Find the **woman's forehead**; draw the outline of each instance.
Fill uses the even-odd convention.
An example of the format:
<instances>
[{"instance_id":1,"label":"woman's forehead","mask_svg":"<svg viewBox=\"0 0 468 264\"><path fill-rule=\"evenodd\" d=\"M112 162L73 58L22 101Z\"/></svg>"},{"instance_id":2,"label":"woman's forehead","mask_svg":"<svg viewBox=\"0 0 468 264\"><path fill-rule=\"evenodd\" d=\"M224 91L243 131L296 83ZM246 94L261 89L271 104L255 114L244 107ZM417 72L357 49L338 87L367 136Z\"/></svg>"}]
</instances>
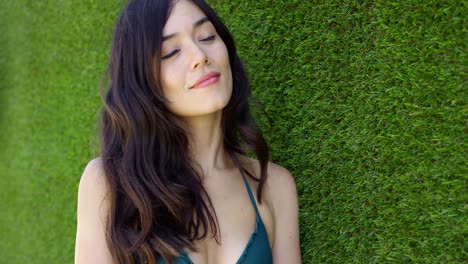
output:
<instances>
[{"instance_id":1,"label":"woman's forehead","mask_svg":"<svg viewBox=\"0 0 468 264\"><path fill-rule=\"evenodd\" d=\"M163 30L163 35L168 35L176 33L185 29L195 27L197 22L206 17L206 16L200 9L200 8L191 1L185 0L181 0L174 2L174 6L173 6L167 22L166 23Z\"/></svg>"}]
</instances>

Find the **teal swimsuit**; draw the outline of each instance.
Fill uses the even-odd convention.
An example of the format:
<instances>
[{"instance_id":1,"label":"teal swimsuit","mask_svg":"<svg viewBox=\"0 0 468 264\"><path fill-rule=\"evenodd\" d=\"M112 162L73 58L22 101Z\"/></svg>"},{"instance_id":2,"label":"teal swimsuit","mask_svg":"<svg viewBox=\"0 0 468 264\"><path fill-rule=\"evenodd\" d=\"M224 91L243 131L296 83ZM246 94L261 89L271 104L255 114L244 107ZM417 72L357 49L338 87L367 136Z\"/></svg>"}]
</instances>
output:
<instances>
[{"instance_id":1,"label":"teal swimsuit","mask_svg":"<svg viewBox=\"0 0 468 264\"><path fill-rule=\"evenodd\" d=\"M241 172L242 176L249 195L251 201L254 207L256 214L256 222L255 229L250 238L243 252L235 264L269 264L273 263L272 258L272 252L270 247L267 233L264 225L261 218L255 201L254 196L246 179L242 171ZM193 264L187 253L182 252L180 256L175 259L175 264ZM167 264L162 257L158 257L157 262L159 264Z\"/></svg>"}]
</instances>

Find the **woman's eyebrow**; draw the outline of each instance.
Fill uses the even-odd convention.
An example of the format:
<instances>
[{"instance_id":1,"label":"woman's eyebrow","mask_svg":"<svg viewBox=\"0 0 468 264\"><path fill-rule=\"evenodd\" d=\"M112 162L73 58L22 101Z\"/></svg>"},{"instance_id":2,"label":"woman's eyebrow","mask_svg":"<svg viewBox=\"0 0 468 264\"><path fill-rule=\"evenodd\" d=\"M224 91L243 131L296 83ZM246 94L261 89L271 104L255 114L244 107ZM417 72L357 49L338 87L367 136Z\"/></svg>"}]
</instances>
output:
<instances>
[{"instance_id":1,"label":"woman's eyebrow","mask_svg":"<svg viewBox=\"0 0 468 264\"><path fill-rule=\"evenodd\" d=\"M204 17L200 19L193 23L193 27L194 29L198 27L199 27L205 23L210 22L210 20L206 17ZM176 33L172 33L174 34L170 34L166 36L163 36L162 38L162 42L163 42L172 38L178 34Z\"/></svg>"}]
</instances>

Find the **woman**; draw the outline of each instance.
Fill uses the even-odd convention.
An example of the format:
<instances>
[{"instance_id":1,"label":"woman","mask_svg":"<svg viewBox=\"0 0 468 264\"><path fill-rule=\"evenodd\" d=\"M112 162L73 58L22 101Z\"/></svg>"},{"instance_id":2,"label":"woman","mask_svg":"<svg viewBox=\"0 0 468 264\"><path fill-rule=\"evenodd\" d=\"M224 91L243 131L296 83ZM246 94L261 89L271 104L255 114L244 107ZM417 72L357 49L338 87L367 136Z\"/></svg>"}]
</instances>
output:
<instances>
[{"instance_id":1,"label":"woman","mask_svg":"<svg viewBox=\"0 0 468 264\"><path fill-rule=\"evenodd\" d=\"M130 2L119 17L115 31L109 67L109 89L105 95L101 124L102 130L102 142L101 157L90 162L84 172L79 185L75 263L82 263L300 263L297 193L294 180L287 170L268 161L268 148L248 109L249 85L229 32L211 8L202 0L136 0ZM245 150L255 154L258 160L246 157Z\"/></svg>"}]
</instances>

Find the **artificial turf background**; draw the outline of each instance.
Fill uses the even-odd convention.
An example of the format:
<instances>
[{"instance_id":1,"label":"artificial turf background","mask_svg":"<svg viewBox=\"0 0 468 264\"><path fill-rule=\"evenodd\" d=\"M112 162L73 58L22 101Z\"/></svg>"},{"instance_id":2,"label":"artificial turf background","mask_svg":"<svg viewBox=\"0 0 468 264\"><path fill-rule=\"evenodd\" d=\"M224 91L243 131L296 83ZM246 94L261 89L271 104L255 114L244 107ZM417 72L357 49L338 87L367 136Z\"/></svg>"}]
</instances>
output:
<instances>
[{"instance_id":1,"label":"artificial turf background","mask_svg":"<svg viewBox=\"0 0 468 264\"><path fill-rule=\"evenodd\" d=\"M273 161L287 167L297 179L300 204L301 244L304 263L460 263L468 261L467 173L466 106L468 74L467 23L468 5L466 1L324 1L210 0L212 5L231 29L247 68L256 97L272 120L271 125L261 116L260 122L271 146ZM122 5L120 1L89 0L62 1L2 0L0 4L0 198L0 263L73 263L77 185L85 165L96 153L96 115L100 106L99 85L107 63L113 23Z\"/></svg>"}]
</instances>

